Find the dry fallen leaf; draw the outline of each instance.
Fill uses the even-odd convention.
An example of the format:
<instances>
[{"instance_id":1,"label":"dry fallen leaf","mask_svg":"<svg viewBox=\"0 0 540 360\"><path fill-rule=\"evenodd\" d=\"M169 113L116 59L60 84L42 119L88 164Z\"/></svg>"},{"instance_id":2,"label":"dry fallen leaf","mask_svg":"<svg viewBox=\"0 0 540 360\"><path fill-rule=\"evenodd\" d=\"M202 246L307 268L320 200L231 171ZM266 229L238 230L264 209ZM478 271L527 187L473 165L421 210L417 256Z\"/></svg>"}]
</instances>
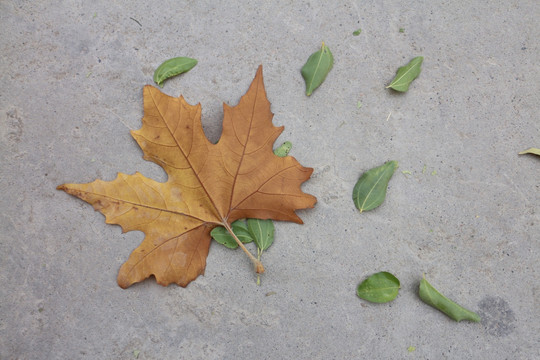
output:
<instances>
[{"instance_id":1,"label":"dry fallen leaf","mask_svg":"<svg viewBox=\"0 0 540 360\"><path fill-rule=\"evenodd\" d=\"M168 181L161 183L150 179L137 172L133 176L119 173L116 179L110 182L99 180L86 184L64 184L58 188L91 204L106 216L106 223L120 225L124 232L138 230L146 234L145 238L121 267L117 278L119 286L126 288L153 275L158 283L165 286L174 283L184 287L204 271L211 238L210 231L216 226L221 225L229 229L232 222L241 218L284 220L303 223L294 210L314 207L316 197L301 192L300 185L309 178L314 169L302 167L293 156L279 157L273 154L272 145L284 128L273 126L270 105L265 92L261 65L250 87L237 106L224 105L223 135L217 144L210 143L205 135L200 121L201 105L188 105L182 96L175 98L168 96L151 86L144 86L144 113L142 129L130 132L144 152L144 159L152 161L164 168L168 175ZM259 273L264 271L263 266L252 257Z\"/></svg>"}]
</instances>

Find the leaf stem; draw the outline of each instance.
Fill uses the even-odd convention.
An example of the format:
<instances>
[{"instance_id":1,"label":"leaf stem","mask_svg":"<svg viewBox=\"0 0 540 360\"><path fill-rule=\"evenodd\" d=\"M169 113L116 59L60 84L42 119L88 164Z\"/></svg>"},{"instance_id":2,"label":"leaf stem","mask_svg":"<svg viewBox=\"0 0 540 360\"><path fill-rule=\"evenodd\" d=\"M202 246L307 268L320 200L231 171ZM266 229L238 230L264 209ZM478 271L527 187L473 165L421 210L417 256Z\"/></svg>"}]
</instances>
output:
<instances>
[{"instance_id":1,"label":"leaf stem","mask_svg":"<svg viewBox=\"0 0 540 360\"><path fill-rule=\"evenodd\" d=\"M248 256L253 263L255 267L255 271L259 274L264 272L264 267L261 262L261 261L255 258L247 249L234 233L232 229L228 223L224 221L223 225L235 240L242 249Z\"/></svg>"},{"instance_id":2,"label":"leaf stem","mask_svg":"<svg viewBox=\"0 0 540 360\"><path fill-rule=\"evenodd\" d=\"M260 261L262 253L262 250L259 248L257 248L257 255L258 253L257 259ZM260 286L260 275L261 274L257 273L257 280L256 284Z\"/></svg>"}]
</instances>

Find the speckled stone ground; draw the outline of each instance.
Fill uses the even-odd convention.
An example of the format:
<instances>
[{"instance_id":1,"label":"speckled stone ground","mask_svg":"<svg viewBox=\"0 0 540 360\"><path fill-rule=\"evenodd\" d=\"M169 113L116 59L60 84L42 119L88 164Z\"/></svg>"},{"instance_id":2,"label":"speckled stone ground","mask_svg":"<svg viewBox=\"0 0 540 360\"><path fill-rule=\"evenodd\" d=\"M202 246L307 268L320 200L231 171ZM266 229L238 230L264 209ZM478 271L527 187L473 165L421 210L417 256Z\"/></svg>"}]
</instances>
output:
<instances>
[{"instance_id":1,"label":"speckled stone ground","mask_svg":"<svg viewBox=\"0 0 540 360\"><path fill-rule=\"evenodd\" d=\"M540 4L535 0L450 2L434 1L297 1L158 1L4 1L0 2L0 189L0 359L135 359L200 359L531 359L540 357L539 327L540 158L516 153L529 147L540 147L538 49ZM144 159L129 130L141 127L143 85L152 83L152 72L165 58L188 55L200 61L189 73L166 82L163 92L202 104L204 129L213 142L221 133L222 101L234 106L247 89L259 64L264 66L265 83L276 125L286 126L279 140L293 142L292 156L316 171L302 189L318 197L317 207L299 213L306 224L276 223L276 243L263 255L267 271L258 288L247 257L213 243L205 274L186 288L159 286L151 279L122 291L115 282L119 267L144 236L137 232L122 234L119 227L105 224L103 216L81 201L55 190L59 183L114 179L117 172L140 173L164 181L164 170ZM400 167L391 181L386 203L372 212L359 214L351 200L352 187L362 172L389 160L398 160ZM482 323L456 323L419 301L417 287L423 272L435 287L482 316ZM354 288L366 276L381 270L393 272L403 284L397 300L381 306L358 300ZM323 85L308 99L299 69L323 40L332 50L336 64ZM398 67L419 54L425 57L422 73L405 95L385 89ZM351 33L361 27L360 36Z\"/></svg>"}]
</instances>

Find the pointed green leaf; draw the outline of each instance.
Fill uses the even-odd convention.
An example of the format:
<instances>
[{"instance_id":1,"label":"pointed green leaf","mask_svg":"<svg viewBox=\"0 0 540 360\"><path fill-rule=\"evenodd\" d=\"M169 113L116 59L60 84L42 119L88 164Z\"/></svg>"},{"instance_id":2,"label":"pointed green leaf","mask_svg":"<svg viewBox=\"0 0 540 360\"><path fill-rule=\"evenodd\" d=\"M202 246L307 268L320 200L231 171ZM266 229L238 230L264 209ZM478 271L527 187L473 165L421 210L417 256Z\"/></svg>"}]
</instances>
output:
<instances>
[{"instance_id":1,"label":"pointed green leaf","mask_svg":"<svg viewBox=\"0 0 540 360\"><path fill-rule=\"evenodd\" d=\"M480 322L481 320L480 316L472 311L468 310L457 304L440 293L430 284L426 281L425 277L420 281L419 294L420 298L427 304L439 310L444 313L455 321L468 320L474 322Z\"/></svg>"},{"instance_id":2,"label":"pointed green leaf","mask_svg":"<svg viewBox=\"0 0 540 360\"><path fill-rule=\"evenodd\" d=\"M292 143L288 141L286 141L280 146L274 150L274 154L280 157L284 157L287 156L290 151L292 147Z\"/></svg>"},{"instance_id":3,"label":"pointed green leaf","mask_svg":"<svg viewBox=\"0 0 540 360\"><path fill-rule=\"evenodd\" d=\"M305 65L302 67L301 72L306 84L306 95L310 96L314 90L322 84L330 70L332 69L334 60L329 48L323 42L320 50L312 54L308 59Z\"/></svg>"},{"instance_id":4,"label":"pointed green leaf","mask_svg":"<svg viewBox=\"0 0 540 360\"><path fill-rule=\"evenodd\" d=\"M235 240L223 226L218 226L211 230L211 236L214 240L230 249L235 249L239 246Z\"/></svg>"},{"instance_id":5,"label":"pointed green leaf","mask_svg":"<svg viewBox=\"0 0 540 360\"><path fill-rule=\"evenodd\" d=\"M359 36L361 34L361 30L360 28L355 31L353 33L354 36Z\"/></svg>"},{"instance_id":6,"label":"pointed green leaf","mask_svg":"<svg viewBox=\"0 0 540 360\"><path fill-rule=\"evenodd\" d=\"M222 226L219 226L214 228L211 232L211 237L219 243L229 248L235 249L239 246L231 234ZM231 224L231 228L235 234L242 243L249 243L253 241L253 240L245 222L241 220L237 220Z\"/></svg>"},{"instance_id":7,"label":"pointed green leaf","mask_svg":"<svg viewBox=\"0 0 540 360\"><path fill-rule=\"evenodd\" d=\"M274 226L272 220L248 219L247 222L247 226L252 238L260 250L263 251L267 249L274 241Z\"/></svg>"},{"instance_id":8,"label":"pointed green leaf","mask_svg":"<svg viewBox=\"0 0 540 360\"><path fill-rule=\"evenodd\" d=\"M355 205L361 212L371 210L382 204L386 196L388 183L397 167L398 163L395 161L389 161L381 166L372 169L364 173L357 182L353 190L353 200Z\"/></svg>"},{"instance_id":9,"label":"pointed green leaf","mask_svg":"<svg viewBox=\"0 0 540 360\"><path fill-rule=\"evenodd\" d=\"M237 220L231 224L232 230L242 243L251 243L253 240L246 224L243 220Z\"/></svg>"},{"instance_id":10,"label":"pointed green leaf","mask_svg":"<svg viewBox=\"0 0 540 360\"><path fill-rule=\"evenodd\" d=\"M540 156L540 149L538 148L530 148L521 152L519 152L519 155L528 154L532 154Z\"/></svg>"},{"instance_id":11,"label":"pointed green leaf","mask_svg":"<svg viewBox=\"0 0 540 360\"><path fill-rule=\"evenodd\" d=\"M397 297L400 286L400 282L395 276L388 272L380 272L370 276L359 285L357 289L357 296L368 301L378 303L385 303L393 300Z\"/></svg>"},{"instance_id":12,"label":"pointed green leaf","mask_svg":"<svg viewBox=\"0 0 540 360\"><path fill-rule=\"evenodd\" d=\"M175 76L188 71L194 67L197 63L196 59L185 57L177 57L165 61L155 70L153 78L154 82L163 88L163 82L167 79L171 77Z\"/></svg>"},{"instance_id":13,"label":"pointed green leaf","mask_svg":"<svg viewBox=\"0 0 540 360\"><path fill-rule=\"evenodd\" d=\"M423 61L423 56L419 56L414 58L406 65L402 67L398 68L396 75L394 79L387 87L395 90L401 92L406 92L408 89L411 82L417 77L418 77L421 71L421 65Z\"/></svg>"}]
</instances>

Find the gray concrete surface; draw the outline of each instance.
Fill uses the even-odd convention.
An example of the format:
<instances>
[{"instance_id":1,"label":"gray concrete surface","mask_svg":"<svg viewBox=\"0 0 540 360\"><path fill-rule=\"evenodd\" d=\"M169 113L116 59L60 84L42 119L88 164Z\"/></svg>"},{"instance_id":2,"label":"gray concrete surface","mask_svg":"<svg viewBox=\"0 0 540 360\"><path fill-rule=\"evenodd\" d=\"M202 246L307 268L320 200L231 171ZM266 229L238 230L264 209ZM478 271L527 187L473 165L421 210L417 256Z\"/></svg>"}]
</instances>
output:
<instances>
[{"instance_id":1,"label":"gray concrete surface","mask_svg":"<svg viewBox=\"0 0 540 360\"><path fill-rule=\"evenodd\" d=\"M539 107L539 1L279 1L86 1L5 1L0 1L0 116L1 188L0 359L134 359L136 350L143 359L539 359L540 158L516 155L519 151L540 144ZM300 214L306 224L276 223L276 241L263 258L267 271L258 288L247 257L213 243L205 274L186 288L158 286L152 279L122 291L116 284L117 270L144 236L137 232L122 234L118 226L105 225L103 216L81 201L54 189L63 182L87 182L99 178L112 181L117 172L139 172L158 180L166 179L163 170L146 160L128 131L141 127L143 85L152 83L153 70L165 59L175 56L194 56L200 63L189 73L166 82L164 92L203 105L203 124L210 140L216 141L221 131L222 101L234 106L247 89L259 64L264 66L265 83L276 125L286 125L279 141L292 140L294 157L316 170L303 189L319 197L317 206ZM392 158L401 164L390 184L387 201L372 213L359 214L351 201L352 187L361 173ZM419 301L416 290L423 272L435 287L483 317L482 324L456 323ZM367 303L355 297L356 285L367 276L381 270L393 272L403 283L398 299L384 306ZM324 39L333 52L336 64L324 84L308 99L299 69ZM399 67L418 54L425 57L422 73L406 94L396 94L384 88ZM363 29L360 37L351 36L357 28Z\"/></svg>"}]
</instances>

